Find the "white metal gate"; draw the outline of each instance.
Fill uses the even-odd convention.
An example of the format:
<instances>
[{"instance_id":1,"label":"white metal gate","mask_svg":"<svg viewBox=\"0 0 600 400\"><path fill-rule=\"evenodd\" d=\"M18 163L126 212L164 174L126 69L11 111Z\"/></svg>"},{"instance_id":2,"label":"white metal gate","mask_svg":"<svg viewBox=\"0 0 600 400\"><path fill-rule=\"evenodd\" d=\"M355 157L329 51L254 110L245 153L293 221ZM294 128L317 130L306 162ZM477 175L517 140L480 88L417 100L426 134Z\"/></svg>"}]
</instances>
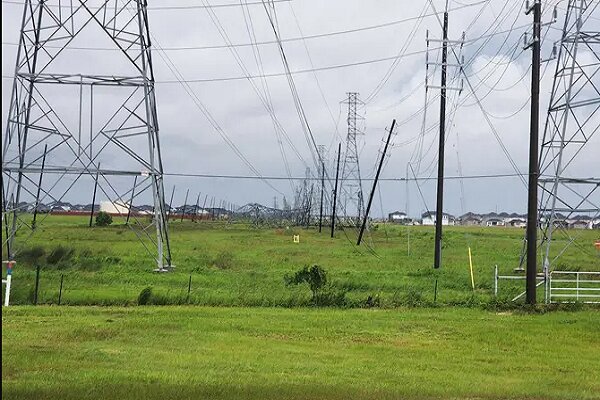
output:
<instances>
[{"instance_id":1,"label":"white metal gate","mask_svg":"<svg viewBox=\"0 0 600 400\"><path fill-rule=\"evenodd\" d=\"M578 302L594 304L600 304L600 272L556 271L552 271L550 275L549 290L549 298L551 303L561 303Z\"/></svg>"}]
</instances>

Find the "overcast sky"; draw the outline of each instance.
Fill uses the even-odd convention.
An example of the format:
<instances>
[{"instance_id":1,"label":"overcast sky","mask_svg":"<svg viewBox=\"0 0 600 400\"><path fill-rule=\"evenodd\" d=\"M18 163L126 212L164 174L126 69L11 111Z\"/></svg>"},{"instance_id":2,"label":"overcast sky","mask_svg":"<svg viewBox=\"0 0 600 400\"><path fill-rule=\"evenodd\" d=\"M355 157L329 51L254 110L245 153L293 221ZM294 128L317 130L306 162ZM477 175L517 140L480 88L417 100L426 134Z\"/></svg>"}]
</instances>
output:
<instances>
[{"instance_id":1,"label":"overcast sky","mask_svg":"<svg viewBox=\"0 0 600 400\"><path fill-rule=\"evenodd\" d=\"M264 176L287 176L282 147L292 176L304 176L306 166L315 167L296 109L276 43L257 46L234 47L242 66L229 48L188 49L198 47L273 41L275 37L263 5L236 6L213 8L214 15L204 8L151 9L155 7L203 5L203 0L149 0L149 22L154 44L167 50L153 53L160 132L164 166L167 173L254 175L213 127L164 62L165 53L186 80L240 77L246 75L276 74L264 79L253 79L256 90L248 79L191 82L189 87L247 159ZM293 73L294 82L316 143L327 146L330 175L337 143L346 139L346 105L342 103L348 91L359 92L366 104L359 109L365 120L360 125L365 134L359 138L360 160L363 176L372 177L386 129L394 118L399 122L382 178L404 178L419 141L423 120L426 30L432 39L441 37L441 28L429 1L365 0L295 0L275 3L277 21L291 72L318 69L313 72ZM449 37L458 40L465 30L466 43L462 51L457 44L453 51L464 54L466 74L471 78L460 95L453 90L449 95L446 176L515 173L493 132L491 124L521 172L527 172L531 51L522 50L522 36L532 18L523 14L523 2L517 0L461 1L450 0ZM446 210L456 215L468 211L526 211L526 189L519 178L449 180L446 184ZM165 177L165 192L177 185L175 204L181 204L187 187L194 199L198 191L241 205L253 201L272 205L274 196L294 197L288 181L272 181L274 189L261 181ZM422 181L420 191L415 184L383 181L375 199L372 215L378 217L394 210L405 210L407 202L411 216L435 207L435 181ZM17 47L22 6L2 2L2 123L6 125L11 85ZM122 57L115 51L72 50L64 53L52 72L122 73ZM420 167L413 163L417 177L436 176L439 103L435 99L438 89L430 89ZM597 176L600 141L596 134L572 172L581 176ZM560 36L567 1L559 2L558 22L544 31L543 58L549 58L553 44ZM545 121L555 62L543 64L541 123ZM263 96L267 87L274 113L301 157L274 127L274 123L256 91ZM105 47L111 44L95 30L70 45L77 47ZM56 96L57 107L68 114L77 112L73 91ZM552 7L558 1L545 1L544 20L550 20ZM449 68L450 86L459 87L456 68ZM489 118L489 124L468 86L473 86ZM439 72L430 67L430 84L439 86ZM439 59L438 43L432 42L429 60ZM72 193L65 200L89 202L81 193ZM98 101L95 106L99 115L112 106ZM378 25L384 26L355 32L333 33ZM444 9L444 0L433 0L437 12ZM598 30L600 22L590 19L590 29ZM370 189L370 181L364 183L365 196ZM305 40L284 40L301 36L310 37ZM600 124L597 114L592 127Z\"/></svg>"}]
</instances>

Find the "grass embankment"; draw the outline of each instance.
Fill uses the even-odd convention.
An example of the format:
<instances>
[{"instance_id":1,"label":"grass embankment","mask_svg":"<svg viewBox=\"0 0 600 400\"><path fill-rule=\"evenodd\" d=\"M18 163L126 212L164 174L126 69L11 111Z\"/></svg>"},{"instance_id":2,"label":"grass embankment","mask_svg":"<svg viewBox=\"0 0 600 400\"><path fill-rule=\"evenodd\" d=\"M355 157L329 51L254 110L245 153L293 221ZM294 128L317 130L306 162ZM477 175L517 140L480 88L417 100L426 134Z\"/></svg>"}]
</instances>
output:
<instances>
[{"instance_id":1,"label":"grass embankment","mask_svg":"<svg viewBox=\"0 0 600 400\"><path fill-rule=\"evenodd\" d=\"M600 399L600 315L597 311L557 312L546 314L499 314L473 309L451 308L426 309L365 310L242 308L185 307L84 308L74 307L13 307L2 312L2 398L13 399L170 399L424 399Z\"/></svg>"},{"instance_id":2,"label":"grass embankment","mask_svg":"<svg viewBox=\"0 0 600 400\"><path fill-rule=\"evenodd\" d=\"M448 304L473 304L490 301L493 288L493 267L498 264L501 273L510 273L518 265L523 243L524 230L512 228L446 227L444 234L443 267L439 272L432 269L434 234L434 227L409 227L382 225L365 237L365 245L357 247L355 243L355 231L337 232L335 239L330 239L327 229L321 235L314 229L258 228L242 223L174 221L171 225L171 241L176 271L166 274L153 273L154 261L122 219L116 218L112 226L88 228L86 217L49 216L33 235L23 230L17 239L20 251L14 273L12 301L16 304L31 304L35 275L35 263L42 266L39 303L57 303L61 274L64 278L63 305L118 305L135 303L140 290L152 285L155 303L242 306L305 306L310 304L310 293L305 286L286 287L283 275L294 272L305 265L320 264L328 273L332 291L346 292L347 306L354 307L373 305L388 307L429 303L433 301L435 280L438 280L438 302ZM600 260L592 244L599 235L598 231L582 230L577 246L573 245L561 256L559 269L578 270L600 270ZM501 298L510 298L522 290L524 282L501 282ZM471 287L467 249L472 248L476 286L474 294ZM566 242L557 236L555 249L558 253ZM34 249L44 249L44 254L35 261ZM187 289L190 274L192 278L192 290L188 300ZM293 233L300 234L300 244L293 243ZM62 245L63 254L55 252ZM372 248L376 255L367 249L367 245Z\"/></svg>"}]
</instances>

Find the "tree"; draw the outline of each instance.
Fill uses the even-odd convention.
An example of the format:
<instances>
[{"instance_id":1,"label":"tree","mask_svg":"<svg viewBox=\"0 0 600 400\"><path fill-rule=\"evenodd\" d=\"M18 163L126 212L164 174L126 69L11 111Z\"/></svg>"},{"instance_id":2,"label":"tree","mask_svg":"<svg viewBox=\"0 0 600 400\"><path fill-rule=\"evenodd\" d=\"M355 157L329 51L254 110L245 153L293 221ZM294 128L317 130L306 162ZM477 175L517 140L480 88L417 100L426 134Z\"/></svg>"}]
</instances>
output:
<instances>
[{"instance_id":1,"label":"tree","mask_svg":"<svg viewBox=\"0 0 600 400\"><path fill-rule=\"evenodd\" d=\"M104 211L100 211L96 216L96 226L107 226L111 224L112 224L112 216Z\"/></svg>"},{"instance_id":2,"label":"tree","mask_svg":"<svg viewBox=\"0 0 600 400\"><path fill-rule=\"evenodd\" d=\"M310 266L312 267L306 266L304 267L291 276L286 275L284 279L287 285L297 285L307 283L312 293L313 302L316 299L319 292L327 283L327 274L324 269L317 265Z\"/></svg>"}]
</instances>

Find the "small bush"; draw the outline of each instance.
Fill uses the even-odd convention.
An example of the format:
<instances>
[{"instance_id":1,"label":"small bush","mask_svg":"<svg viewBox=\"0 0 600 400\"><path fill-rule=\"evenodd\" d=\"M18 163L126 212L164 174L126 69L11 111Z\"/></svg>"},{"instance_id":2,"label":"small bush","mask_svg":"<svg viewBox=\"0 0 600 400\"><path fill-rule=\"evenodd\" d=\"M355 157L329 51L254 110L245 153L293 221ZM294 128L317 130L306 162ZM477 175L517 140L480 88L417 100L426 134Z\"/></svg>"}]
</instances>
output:
<instances>
[{"instance_id":1,"label":"small bush","mask_svg":"<svg viewBox=\"0 0 600 400\"><path fill-rule=\"evenodd\" d=\"M138 296L138 305L149 305L151 302L153 295L152 291L152 287L148 286L142 290Z\"/></svg>"},{"instance_id":2,"label":"small bush","mask_svg":"<svg viewBox=\"0 0 600 400\"><path fill-rule=\"evenodd\" d=\"M53 249L47 257L46 262L47 260L48 264L55 265L59 263L63 263L71 259L75 251L71 248L60 245Z\"/></svg>"},{"instance_id":3,"label":"small bush","mask_svg":"<svg viewBox=\"0 0 600 400\"><path fill-rule=\"evenodd\" d=\"M306 266L301 269L291 276L287 275L284 278L285 283L289 286L307 283L312 293L313 300L315 299L320 289L326 285L327 281L327 274L324 269L317 265L310 267Z\"/></svg>"},{"instance_id":4,"label":"small bush","mask_svg":"<svg viewBox=\"0 0 600 400\"><path fill-rule=\"evenodd\" d=\"M97 213L96 218L96 226L107 226L111 224L112 224L113 220L111 215L105 212L101 211Z\"/></svg>"},{"instance_id":5,"label":"small bush","mask_svg":"<svg viewBox=\"0 0 600 400\"><path fill-rule=\"evenodd\" d=\"M44 257L46 253L44 248L40 246L36 246L31 248L22 250L18 256L22 260L27 264L33 266L38 264L40 260Z\"/></svg>"}]
</instances>

